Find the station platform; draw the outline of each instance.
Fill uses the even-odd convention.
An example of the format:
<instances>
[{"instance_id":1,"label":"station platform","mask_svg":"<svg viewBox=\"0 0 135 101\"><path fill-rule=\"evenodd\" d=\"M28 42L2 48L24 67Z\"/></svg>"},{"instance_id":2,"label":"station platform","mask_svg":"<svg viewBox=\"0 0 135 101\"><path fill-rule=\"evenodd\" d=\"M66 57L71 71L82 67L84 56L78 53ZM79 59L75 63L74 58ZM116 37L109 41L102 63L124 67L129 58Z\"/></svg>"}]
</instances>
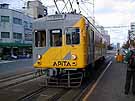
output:
<instances>
[{"instance_id":1,"label":"station platform","mask_svg":"<svg viewBox=\"0 0 135 101\"><path fill-rule=\"evenodd\" d=\"M125 95L124 93L124 89L126 77L127 64L121 63L123 62L118 62L114 59L113 58L112 63L108 68L102 77L97 84L93 90L91 90L92 88L90 90L85 96L83 99L83 101L135 101L135 96L133 96L132 91L131 93L131 89L128 95Z\"/></svg>"}]
</instances>

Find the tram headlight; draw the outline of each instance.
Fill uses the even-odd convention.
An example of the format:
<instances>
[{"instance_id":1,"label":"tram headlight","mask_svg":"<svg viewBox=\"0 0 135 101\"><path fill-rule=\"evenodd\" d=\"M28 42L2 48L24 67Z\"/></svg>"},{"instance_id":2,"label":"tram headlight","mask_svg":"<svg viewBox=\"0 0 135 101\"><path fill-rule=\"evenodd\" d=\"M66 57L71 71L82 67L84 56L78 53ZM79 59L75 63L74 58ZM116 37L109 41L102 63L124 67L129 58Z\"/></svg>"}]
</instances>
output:
<instances>
[{"instance_id":1,"label":"tram headlight","mask_svg":"<svg viewBox=\"0 0 135 101\"><path fill-rule=\"evenodd\" d=\"M38 59L41 59L43 57L40 55L38 55Z\"/></svg>"},{"instance_id":2,"label":"tram headlight","mask_svg":"<svg viewBox=\"0 0 135 101\"><path fill-rule=\"evenodd\" d=\"M75 60L77 59L77 56L73 54L72 55L72 59Z\"/></svg>"}]
</instances>

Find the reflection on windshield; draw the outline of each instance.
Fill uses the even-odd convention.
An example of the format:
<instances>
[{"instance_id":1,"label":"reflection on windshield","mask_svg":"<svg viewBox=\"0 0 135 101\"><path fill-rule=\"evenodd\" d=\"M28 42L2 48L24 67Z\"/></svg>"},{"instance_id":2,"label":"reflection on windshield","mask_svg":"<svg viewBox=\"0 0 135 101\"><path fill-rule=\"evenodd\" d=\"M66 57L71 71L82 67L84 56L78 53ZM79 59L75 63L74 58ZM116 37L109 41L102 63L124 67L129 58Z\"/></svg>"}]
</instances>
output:
<instances>
[{"instance_id":1,"label":"reflection on windshield","mask_svg":"<svg viewBox=\"0 0 135 101\"><path fill-rule=\"evenodd\" d=\"M66 44L70 45L71 44L79 44L80 42L80 32L79 28L67 28L66 31Z\"/></svg>"},{"instance_id":2,"label":"reflection on windshield","mask_svg":"<svg viewBox=\"0 0 135 101\"><path fill-rule=\"evenodd\" d=\"M35 31L35 47L45 47L46 45L46 31Z\"/></svg>"},{"instance_id":3,"label":"reflection on windshield","mask_svg":"<svg viewBox=\"0 0 135 101\"><path fill-rule=\"evenodd\" d=\"M53 29L55 30L50 30L50 46L62 46L62 30L60 29Z\"/></svg>"}]
</instances>

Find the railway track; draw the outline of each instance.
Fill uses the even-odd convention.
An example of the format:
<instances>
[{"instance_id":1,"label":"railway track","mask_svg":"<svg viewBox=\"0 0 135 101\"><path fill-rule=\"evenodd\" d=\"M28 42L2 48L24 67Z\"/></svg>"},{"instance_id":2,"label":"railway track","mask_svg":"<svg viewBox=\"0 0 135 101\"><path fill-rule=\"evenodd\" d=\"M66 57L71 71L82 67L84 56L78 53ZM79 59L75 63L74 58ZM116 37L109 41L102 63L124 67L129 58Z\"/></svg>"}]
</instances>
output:
<instances>
[{"instance_id":1,"label":"railway track","mask_svg":"<svg viewBox=\"0 0 135 101\"><path fill-rule=\"evenodd\" d=\"M44 77L40 75L41 79L34 79L34 75L33 73L29 73L25 75L23 73L22 77L20 76L16 77L8 78L4 80L4 79L0 81L1 83L5 82L9 82L10 81L11 83L6 85L2 87L0 83L0 90L1 88L0 95L2 91L3 93L7 92L7 95L6 93L2 99L0 96L0 100L3 101L73 101L71 100L78 101L82 98L86 91L84 91L90 83L91 86L96 79L97 79L100 74L105 68L105 67L109 62L111 58L108 58L103 67L102 65L101 68L98 69L97 73L93 79L89 81L84 84L79 88L70 89L62 88L48 88L43 85L40 84L45 82L40 82L44 80ZM13 82L14 80L18 82L18 83ZM7 98L8 94L10 99ZM12 93L9 92L14 92L14 94ZM17 80L19 78L21 80ZM3 89L6 88L6 90ZM39 77L38 75L37 77ZM25 81L26 79L26 83ZM35 80L32 80L33 79ZM28 81L30 82L27 82Z\"/></svg>"},{"instance_id":2,"label":"railway track","mask_svg":"<svg viewBox=\"0 0 135 101\"><path fill-rule=\"evenodd\" d=\"M0 80L0 89L2 89L14 86L18 84L23 83L25 82L39 77L43 75L35 75L35 72L30 72L23 74L14 76L1 79Z\"/></svg>"},{"instance_id":3,"label":"railway track","mask_svg":"<svg viewBox=\"0 0 135 101\"><path fill-rule=\"evenodd\" d=\"M87 88L90 83L91 83L91 86L99 76L101 73L105 68L108 64L110 62L111 58L109 57L105 63L103 67L102 65L101 67L97 72L96 77L86 85L83 85L79 88L70 89L60 88L48 88L44 87L34 91L26 95L19 99L19 101L38 101L36 100L41 101L69 101L73 100L77 101L80 100L83 95L84 94L85 94L88 89L89 88Z\"/></svg>"},{"instance_id":4,"label":"railway track","mask_svg":"<svg viewBox=\"0 0 135 101\"><path fill-rule=\"evenodd\" d=\"M29 93L29 94L23 96L17 99L19 100L16 101L26 101L39 94L45 90L46 89L48 88L42 87L38 89Z\"/></svg>"},{"instance_id":5,"label":"railway track","mask_svg":"<svg viewBox=\"0 0 135 101\"><path fill-rule=\"evenodd\" d=\"M34 101L35 99L39 101L40 101L44 100L42 101L56 101L70 90L71 89L57 88L50 88L42 87L38 89L32 92L31 92L28 94L18 99L17 101Z\"/></svg>"},{"instance_id":6,"label":"railway track","mask_svg":"<svg viewBox=\"0 0 135 101\"><path fill-rule=\"evenodd\" d=\"M28 73L24 73L20 75L11 76L0 79L0 83L4 82L15 79L25 76L30 75L35 73L33 72L26 72Z\"/></svg>"}]
</instances>

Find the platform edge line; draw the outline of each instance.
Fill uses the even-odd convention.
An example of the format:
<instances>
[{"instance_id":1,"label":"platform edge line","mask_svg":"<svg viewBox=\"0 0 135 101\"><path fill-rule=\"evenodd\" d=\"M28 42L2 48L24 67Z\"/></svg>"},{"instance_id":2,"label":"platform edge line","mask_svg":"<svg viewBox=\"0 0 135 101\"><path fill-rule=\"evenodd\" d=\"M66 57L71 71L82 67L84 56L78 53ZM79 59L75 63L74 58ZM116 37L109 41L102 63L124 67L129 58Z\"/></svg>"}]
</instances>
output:
<instances>
[{"instance_id":1,"label":"platform edge line","mask_svg":"<svg viewBox=\"0 0 135 101\"><path fill-rule=\"evenodd\" d=\"M95 82L90 90L87 94L83 99L83 101L87 101L87 99L91 94L101 79L106 71L112 63L112 61L110 61L106 68L103 72L99 77L96 82Z\"/></svg>"}]
</instances>

